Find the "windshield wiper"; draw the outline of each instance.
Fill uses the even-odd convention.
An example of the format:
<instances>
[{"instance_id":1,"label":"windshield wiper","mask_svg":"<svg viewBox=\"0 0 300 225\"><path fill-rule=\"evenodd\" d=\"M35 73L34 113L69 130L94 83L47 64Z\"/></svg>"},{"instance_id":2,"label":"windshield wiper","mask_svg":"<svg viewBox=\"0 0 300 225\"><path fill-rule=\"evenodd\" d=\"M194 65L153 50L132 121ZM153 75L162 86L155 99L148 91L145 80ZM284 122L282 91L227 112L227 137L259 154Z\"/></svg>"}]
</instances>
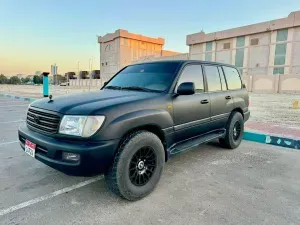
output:
<instances>
[{"instance_id":1,"label":"windshield wiper","mask_svg":"<svg viewBox=\"0 0 300 225\"><path fill-rule=\"evenodd\" d=\"M129 90L143 91L150 92L157 92L154 90L150 89L137 86L130 86L126 87L122 87L122 89Z\"/></svg>"},{"instance_id":2,"label":"windshield wiper","mask_svg":"<svg viewBox=\"0 0 300 225\"><path fill-rule=\"evenodd\" d=\"M123 88L119 86L106 86L105 89L111 89L116 90L120 90Z\"/></svg>"}]
</instances>

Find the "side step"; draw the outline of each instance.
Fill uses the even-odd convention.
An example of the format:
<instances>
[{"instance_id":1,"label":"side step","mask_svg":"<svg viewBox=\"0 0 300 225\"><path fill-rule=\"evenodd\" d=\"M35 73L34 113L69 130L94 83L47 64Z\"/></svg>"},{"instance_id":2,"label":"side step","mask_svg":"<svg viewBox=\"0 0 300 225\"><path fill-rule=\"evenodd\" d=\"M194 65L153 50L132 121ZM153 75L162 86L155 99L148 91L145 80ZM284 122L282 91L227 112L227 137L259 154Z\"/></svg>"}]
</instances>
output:
<instances>
[{"instance_id":1,"label":"side step","mask_svg":"<svg viewBox=\"0 0 300 225\"><path fill-rule=\"evenodd\" d=\"M172 146L169 151L170 156L172 156L179 153L190 150L200 145L214 140L225 136L226 132L226 129L218 129L220 130L215 130L211 132L201 135L195 137L178 143Z\"/></svg>"}]
</instances>

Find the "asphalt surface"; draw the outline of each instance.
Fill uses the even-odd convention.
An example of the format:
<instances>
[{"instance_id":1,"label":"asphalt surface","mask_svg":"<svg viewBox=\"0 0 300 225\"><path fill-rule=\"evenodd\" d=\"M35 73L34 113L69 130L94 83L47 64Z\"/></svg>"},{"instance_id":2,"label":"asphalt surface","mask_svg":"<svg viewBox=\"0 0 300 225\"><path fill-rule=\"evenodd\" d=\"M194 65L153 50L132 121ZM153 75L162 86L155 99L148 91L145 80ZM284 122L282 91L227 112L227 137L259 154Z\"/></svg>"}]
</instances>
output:
<instances>
[{"instance_id":1,"label":"asphalt surface","mask_svg":"<svg viewBox=\"0 0 300 225\"><path fill-rule=\"evenodd\" d=\"M0 97L0 224L145 224L289 224L300 224L300 151L249 142L244 141L240 147L233 151L222 149L215 143L204 145L192 151L176 156L166 164L161 180L154 192L142 200L135 202L128 202L110 193L101 175L87 178L67 176L50 168L24 153L18 143L17 128L25 119L26 115L27 103Z\"/></svg>"}]
</instances>

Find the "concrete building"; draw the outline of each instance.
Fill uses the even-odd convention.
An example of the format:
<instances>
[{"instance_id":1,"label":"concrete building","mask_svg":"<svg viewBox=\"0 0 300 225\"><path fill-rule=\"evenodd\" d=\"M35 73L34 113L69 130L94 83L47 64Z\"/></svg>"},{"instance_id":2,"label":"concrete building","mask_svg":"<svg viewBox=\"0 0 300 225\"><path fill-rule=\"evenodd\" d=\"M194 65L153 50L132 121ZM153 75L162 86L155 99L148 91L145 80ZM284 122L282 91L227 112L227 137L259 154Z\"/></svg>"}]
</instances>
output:
<instances>
[{"instance_id":1,"label":"concrete building","mask_svg":"<svg viewBox=\"0 0 300 225\"><path fill-rule=\"evenodd\" d=\"M187 35L186 43L189 47L189 59L205 60L222 62L232 64L239 67L243 75L261 75L284 74L293 75L300 74L300 11L296 11L291 13L285 18L250 25L207 34L203 32Z\"/></svg>"},{"instance_id":2,"label":"concrete building","mask_svg":"<svg viewBox=\"0 0 300 225\"><path fill-rule=\"evenodd\" d=\"M148 56L151 57L169 57L173 55L177 55L179 52L175 52L163 50L163 48L165 41L163 38L153 38L144 36L137 34L129 33L128 31L119 29L113 33L109 33L103 36L98 36L98 42L100 45L100 55L101 77L103 81L107 81L109 79L117 72L124 67L132 63Z\"/></svg>"}]
</instances>

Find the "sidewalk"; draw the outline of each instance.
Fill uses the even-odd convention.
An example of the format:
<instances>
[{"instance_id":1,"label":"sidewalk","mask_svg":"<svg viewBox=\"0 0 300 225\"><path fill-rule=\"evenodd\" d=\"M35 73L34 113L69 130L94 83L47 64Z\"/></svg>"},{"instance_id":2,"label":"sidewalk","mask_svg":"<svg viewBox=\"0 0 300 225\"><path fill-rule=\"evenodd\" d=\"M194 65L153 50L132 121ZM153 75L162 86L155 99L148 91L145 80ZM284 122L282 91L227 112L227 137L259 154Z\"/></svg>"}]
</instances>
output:
<instances>
[{"instance_id":1,"label":"sidewalk","mask_svg":"<svg viewBox=\"0 0 300 225\"><path fill-rule=\"evenodd\" d=\"M280 136L290 138L300 139L300 127L296 127L284 126L277 125L269 123L264 123L252 121L248 121L245 125L246 130L249 131L255 132L262 133L274 136ZM300 120L300 116L299 114L299 118Z\"/></svg>"}]
</instances>

